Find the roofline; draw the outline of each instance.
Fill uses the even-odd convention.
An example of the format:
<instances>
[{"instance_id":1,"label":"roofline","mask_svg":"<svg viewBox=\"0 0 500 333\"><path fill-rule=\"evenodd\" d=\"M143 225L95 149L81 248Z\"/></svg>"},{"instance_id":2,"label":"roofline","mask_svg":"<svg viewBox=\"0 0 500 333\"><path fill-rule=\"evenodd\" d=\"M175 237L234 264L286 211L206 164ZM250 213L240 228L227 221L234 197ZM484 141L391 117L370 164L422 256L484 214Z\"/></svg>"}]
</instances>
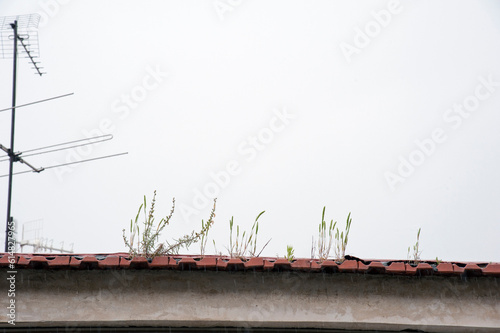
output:
<instances>
[{"instance_id":1,"label":"roofline","mask_svg":"<svg viewBox=\"0 0 500 333\"><path fill-rule=\"evenodd\" d=\"M149 260L143 257L136 257L131 259L129 254L124 252L115 253L89 254L43 254L15 253L13 257L6 253L0 253L0 268L33 269L76 269L148 269L159 270L163 269L178 270L250 271L283 271L341 273L374 274L418 276L500 276L500 263L482 262L448 262L432 260L422 261L415 265L412 261L402 260L361 259L348 256L349 259L339 262L330 259L322 261L318 259L300 258L289 261L285 258L265 257L233 258L217 255L175 255L159 256Z\"/></svg>"}]
</instances>

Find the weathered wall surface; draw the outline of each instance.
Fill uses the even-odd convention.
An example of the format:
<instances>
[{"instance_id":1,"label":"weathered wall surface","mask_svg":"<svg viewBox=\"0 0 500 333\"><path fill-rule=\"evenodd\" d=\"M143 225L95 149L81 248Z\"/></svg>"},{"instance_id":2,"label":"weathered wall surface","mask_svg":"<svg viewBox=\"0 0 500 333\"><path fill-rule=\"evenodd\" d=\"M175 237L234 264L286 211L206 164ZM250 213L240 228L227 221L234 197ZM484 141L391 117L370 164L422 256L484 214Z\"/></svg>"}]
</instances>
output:
<instances>
[{"instance_id":1,"label":"weathered wall surface","mask_svg":"<svg viewBox=\"0 0 500 333\"><path fill-rule=\"evenodd\" d=\"M349 274L343 273L331 274L291 272L226 272L204 271L144 270L43 270L25 269L18 271L16 285L16 326L36 326L121 325L131 324L138 325L241 326L264 327L312 327L354 329L385 329L390 330L417 329L440 332L477 331L500 331L500 279L483 277L464 280L457 278ZM7 280L2 277L0 284L2 294L8 290ZM0 297L1 309L7 309L7 297ZM0 326L7 327L6 316L2 316Z\"/></svg>"}]
</instances>

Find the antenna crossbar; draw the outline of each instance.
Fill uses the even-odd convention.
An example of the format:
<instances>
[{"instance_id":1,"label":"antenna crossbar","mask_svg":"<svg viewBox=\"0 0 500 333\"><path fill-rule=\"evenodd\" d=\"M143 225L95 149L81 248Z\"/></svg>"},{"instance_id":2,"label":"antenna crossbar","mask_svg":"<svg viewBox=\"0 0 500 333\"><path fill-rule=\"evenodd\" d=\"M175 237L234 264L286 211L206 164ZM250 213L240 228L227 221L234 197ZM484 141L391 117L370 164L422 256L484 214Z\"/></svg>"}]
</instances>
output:
<instances>
[{"instance_id":1,"label":"antenna crossbar","mask_svg":"<svg viewBox=\"0 0 500 333\"><path fill-rule=\"evenodd\" d=\"M53 168L71 165L87 162L92 161L103 159L120 156L128 154L128 152L122 152L124 153L120 153L109 155L93 158L72 162L62 164L54 165L47 167L41 168L41 170L39 171L30 170L18 172L13 173L13 175L26 174L24 173L34 172L38 172ZM6 177L10 175L8 174L3 174L5 175L0 175L0 178Z\"/></svg>"},{"instance_id":2,"label":"antenna crossbar","mask_svg":"<svg viewBox=\"0 0 500 333\"><path fill-rule=\"evenodd\" d=\"M69 93L67 94L66 94L54 97L41 100L20 105L12 107L4 108L5 109L0 109L0 112L8 111L9 110L16 109L27 106L39 103L56 99L72 95L75 93Z\"/></svg>"},{"instance_id":3,"label":"antenna crossbar","mask_svg":"<svg viewBox=\"0 0 500 333\"><path fill-rule=\"evenodd\" d=\"M23 154L24 157L39 155L48 153L55 152L87 145L101 143L112 139L113 137L110 133L105 135L92 137L89 138L70 141L64 143L56 144L38 148L27 150L23 152L17 154ZM49 149L51 148L63 146L74 143L82 142L84 141L88 141L90 142L83 143L61 148L54 149ZM24 154L27 152L32 152L41 150L45 150L45 148L49 150L28 154ZM8 158L0 159L0 162L8 161Z\"/></svg>"},{"instance_id":4,"label":"antenna crossbar","mask_svg":"<svg viewBox=\"0 0 500 333\"><path fill-rule=\"evenodd\" d=\"M21 162L21 163L26 165L31 168L33 172L37 172L38 173L44 170L43 168L37 168L32 165L19 156L22 154L20 153L13 153L11 150L0 144L0 149L7 153L9 155L9 159L10 161L11 157L14 162Z\"/></svg>"}]
</instances>

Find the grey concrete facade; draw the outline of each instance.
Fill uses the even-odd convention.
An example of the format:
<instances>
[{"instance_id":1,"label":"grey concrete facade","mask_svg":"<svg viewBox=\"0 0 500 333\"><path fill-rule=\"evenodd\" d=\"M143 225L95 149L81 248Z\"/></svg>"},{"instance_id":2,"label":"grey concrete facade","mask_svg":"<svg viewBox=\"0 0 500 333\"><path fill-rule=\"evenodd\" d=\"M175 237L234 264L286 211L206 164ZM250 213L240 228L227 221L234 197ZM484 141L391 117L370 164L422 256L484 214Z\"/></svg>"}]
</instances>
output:
<instances>
[{"instance_id":1,"label":"grey concrete facade","mask_svg":"<svg viewBox=\"0 0 500 333\"><path fill-rule=\"evenodd\" d=\"M399 331L409 329L433 332L500 332L500 278L484 277L462 279L458 277L416 277L367 274L294 272L252 272L151 270L69 270L19 269L16 278L16 326L43 327L60 326L67 327L90 326L134 326L257 327L323 328ZM0 284L2 295L9 287L6 279L2 277ZM7 297L0 297L1 309L8 307ZM10 327L5 316L1 316L0 327ZM0 270L5 277L8 270Z\"/></svg>"}]
</instances>

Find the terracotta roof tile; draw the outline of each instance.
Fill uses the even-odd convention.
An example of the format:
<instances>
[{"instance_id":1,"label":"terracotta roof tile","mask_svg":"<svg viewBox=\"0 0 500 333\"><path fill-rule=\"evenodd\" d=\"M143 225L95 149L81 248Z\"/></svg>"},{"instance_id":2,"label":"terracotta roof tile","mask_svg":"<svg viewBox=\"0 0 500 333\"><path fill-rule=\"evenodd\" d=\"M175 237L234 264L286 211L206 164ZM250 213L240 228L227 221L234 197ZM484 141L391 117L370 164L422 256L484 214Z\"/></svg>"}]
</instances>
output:
<instances>
[{"instance_id":1,"label":"terracotta roof tile","mask_svg":"<svg viewBox=\"0 0 500 333\"><path fill-rule=\"evenodd\" d=\"M391 262L390 265L386 267L386 272L393 274L405 274L406 272L406 267L404 262Z\"/></svg>"},{"instance_id":2,"label":"terracotta roof tile","mask_svg":"<svg viewBox=\"0 0 500 333\"><path fill-rule=\"evenodd\" d=\"M465 265L461 265L453 264L453 267L454 273L459 275L464 273L464 269Z\"/></svg>"},{"instance_id":3,"label":"terracotta roof tile","mask_svg":"<svg viewBox=\"0 0 500 333\"><path fill-rule=\"evenodd\" d=\"M57 256L53 258L48 260L48 263L49 267L58 268L65 268L69 266L70 261L70 257L68 256Z\"/></svg>"},{"instance_id":4,"label":"terracotta roof tile","mask_svg":"<svg viewBox=\"0 0 500 333\"><path fill-rule=\"evenodd\" d=\"M10 264L9 261L9 255L5 254L0 258L0 267L6 267ZM15 262L17 262L17 258L15 256Z\"/></svg>"},{"instance_id":5,"label":"terracotta roof tile","mask_svg":"<svg viewBox=\"0 0 500 333\"><path fill-rule=\"evenodd\" d=\"M290 270L291 268L291 262L284 258L278 258L274 263L274 265L273 269L276 270Z\"/></svg>"},{"instance_id":6,"label":"terracotta roof tile","mask_svg":"<svg viewBox=\"0 0 500 333\"><path fill-rule=\"evenodd\" d=\"M246 269L262 269L264 265L264 259L259 257L253 257L244 263Z\"/></svg>"},{"instance_id":7,"label":"terracotta roof tile","mask_svg":"<svg viewBox=\"0 0 500 333\"><path fill-rule=\"evenodd\" d=\"M327 272L338 272L339 270L339 266L335 261L331 260L326 260L322 262L316 262L320 267L321 270Z\"/></svg>"},{"instance_id":8,"label":"terracotta roof tile","mask_svg":"<svg viewBox=\"0 0 500 333\"><path fill-rule=\"evenodd\" d=\"M264 264L263 268L266 270L270 270L274 268L274 259L271 260L267 259L265 261L264 259Z\"/></svg>"},{"instance_id":9,"label":"terracotta roof tile","mask_svg":"<svg viewBox=\"0 0 500 333\"><path fill-rule=\"evenodd\" d=\"M22 267L26 267L28 266L31 259L29 256L29 258L25 256L19 256L17 261L16 266Z\"/></svg>"},{"instance_id":10,"label":"terracotta roof tile","mask_svg":"<svg viewBox=\"0 0 500 333\"><path fill-rule=\"evenodd\" d=\"M39 269L47 268L48 266L48 261L46 257L42 256L33 256L30 261L28 265L29 267Z\"/></svg>"},{"instance_id":11,"label":"terracotta roof tile","mask_svg":"<svg viewBox=\"0 0 500 333\"><path fill-rule=\"evenodd\" d=\"M433 268L430 264L426 263L419 263L417 266L417 274L420 275L431 275L434 273L434 269Z\"/></svg>"},{"instance_id":12,"label":"terracotta roof tile","mask_svg":"<svg viewBox=\"0 0 500 333\"><path fill-rule=\"evenodd\" d=\"M429 261L424 261L414 266L407 261L391 261L351 259L339 263L333 260L325 260L321 262L316 259L296 259L291 262L284 258L233 258L209 255L204 257L188 255L160 256L151 260L141 257L130 258L127 253L105 254L24 254L16 254L15 267L21 269L161 269L196 270L245 271L251 270L256 271L283 271L287 270L309 272L342 273L371 274L393 274L421 276L433 275L446 276L500 276L500 263L443 262ZM8 268L8 254L0 254L0 267Z\"/></svg>"},{"instance_id":13,"label":"terracotta roof tile","mask_svg":"<svg viewBox=\"0 0 500 333\"><path fill-rule=\"evenodd\" d=\"M160 256L152 259L152 261L149 265L150 268L155 269L165 269L169 267L169 263L170 257L164 256Z\"/></svg>"},{"instance_id":14,"label":"terracotta roof tile","mask_svg":"<svg viewBox=\"0 0 500 333\"><path fill-rule=\"evenodd\" d=\"M315 272L323 270L322 269L322 265L318 262L314 260L312 260L311 263L311 271Z\"/></svg>"},{"instance_id":15,"label":"terracotta roof tile","mask_svg":"<svg viewBox=\"0 0 500 333\"><path fill-rule=\"evenodd\" d=\"M180 258L173 258L176 260L177 264L177 268L183 270L193 270L197 268L197 262L194 258L190 257L183 257L178 260Z\"/></svg>"},{"instance_id":16,"label":"terracotta roof tile","mask_svg":"<svg viewBox=\"0 0 500 333\"><path fill-rule=\"evenodd\" d=\"M405 266L406 275L416 275L417 273L417 267L408 263L406 263Z\"/></svg>"},{"instance_id":17,"label":"terracotta roof tile","mask_svg":"<svg viewBox=\"0 0 500 333\"><path fill-rule=\"evenodd\" d=\"M344 260L339 266L340 273L341 272L356 272L358 268L358 261L354 260Z\"/></svg>"},{"instance_id":18,"label":"terracotta roof tile","mask_svg":"<svg viewBox=\"0 0 500 333\"><path fill-rule=\"evenodd\" d=\"M122 268L129 268L130 266L131 259L124 257L120 257L119 267Z\"/></svg>"},{"instance_id":19,"label":"terracotta roof tile","mask_svg":"<svg viewBox=\"0 0 500 333\"><path fill-rule=\"evenodd\" d=\"M200 269L215 269L217 266L217 259L214 257L205 257L200 260L196 262L196 267Z\"/></svg>"},{"instance_id":20,"label":"terracotta roof tile","mask_svg":"<svg viewBox=\"0 0 500 333\"><path fill-rule=\"evenodd\" d=\"M94 269L98 267L98 261L97 257L93 256L85 256L81 261L79 267L81 269Z\"/></svg>"},{"instance_id":21,"label":"terracotta roof tile","mask_svg":"<svg viewBox=\"0 0 500 333\"><path fill-rule=\"evenodd\" d=\"M371 274L382 274L386 272L386 267L382 262L374 261L373 261L368 264L366 264L360 261L359 263L358 261L358 272L361 272Z\"/></svg>"},{"instance_id":22,"label":"terracotta roof tile","mask_svg":"<svg viewBox=\"0 0 500 333\"><path fill-rule=\"evenodd\" d=\"M101 268L105 268L112 269L117 268L119 267L120 259L118 256L107 256L107 257L103 259L98 262L98 267Z\"/></svg>"},{"instance_id":23,"label":"terracotta roof tile","mask_svg":"<svg viewBox=\"0 0 500 333\"><path fill-rule=\"evenodd\" d=\"M149 268L149 263L147 259L143 257L135 257L130 261L129 268L136 269L144 269Z\"/></svg>"},{"instance_id":24,"label":"terracotta roof tile","mask_svg":"<svg viewBox=\"0 0 500 333\"><path fill-rule=\"evenodd\" d=\"M454 271L453 264L451 263L439 263L437 266L437 270L439 274L446 275L453 275Z\"/></svg>"},{"instance_id":25,"label":"terracotta roof tile","mask_svg":"<svg viewBox=\"0 0 500 333\"><path fill-rule=\"evenodd\" d=\"M221 259L217 260L217 267L218 269L227 270L244 270L245 265L243 261L241 259L237 258L232 258L230 259Z\"/></svg>"},{"instance_id":26,"label":"terracotta roof tile","mask_svg":"<svg viewBox=\"0 0 500 333\"><path fill-rule=\"evenodd\" d=\"M482 270L483 274L487 276L500 276L500 264L496 263L490 263Z\"/></svg>"},{"instance_id":27,"label":"terracotta roof tile","mask_svg":"<svg viewBox=\"0 0 500 333\"><path fill-rule=\"evenodd\" d=\"M291 264L291 268L295 270L298 270L307 271L311 269L311 260L305 259L296 259L298 260L294 260Z\"/></svg>"},{"instance_id":28,"label":"terracotta roof tile","mask_svg":"<svg viewBox=\"0 0 500 333\"><path fill-rule=\"evenodd\" d=\"M482 270L477 264L471 263L467 263L464 269L464 271L467 275L472 276L481 276L482 274Z\"/></svg>"}]
</instances>

